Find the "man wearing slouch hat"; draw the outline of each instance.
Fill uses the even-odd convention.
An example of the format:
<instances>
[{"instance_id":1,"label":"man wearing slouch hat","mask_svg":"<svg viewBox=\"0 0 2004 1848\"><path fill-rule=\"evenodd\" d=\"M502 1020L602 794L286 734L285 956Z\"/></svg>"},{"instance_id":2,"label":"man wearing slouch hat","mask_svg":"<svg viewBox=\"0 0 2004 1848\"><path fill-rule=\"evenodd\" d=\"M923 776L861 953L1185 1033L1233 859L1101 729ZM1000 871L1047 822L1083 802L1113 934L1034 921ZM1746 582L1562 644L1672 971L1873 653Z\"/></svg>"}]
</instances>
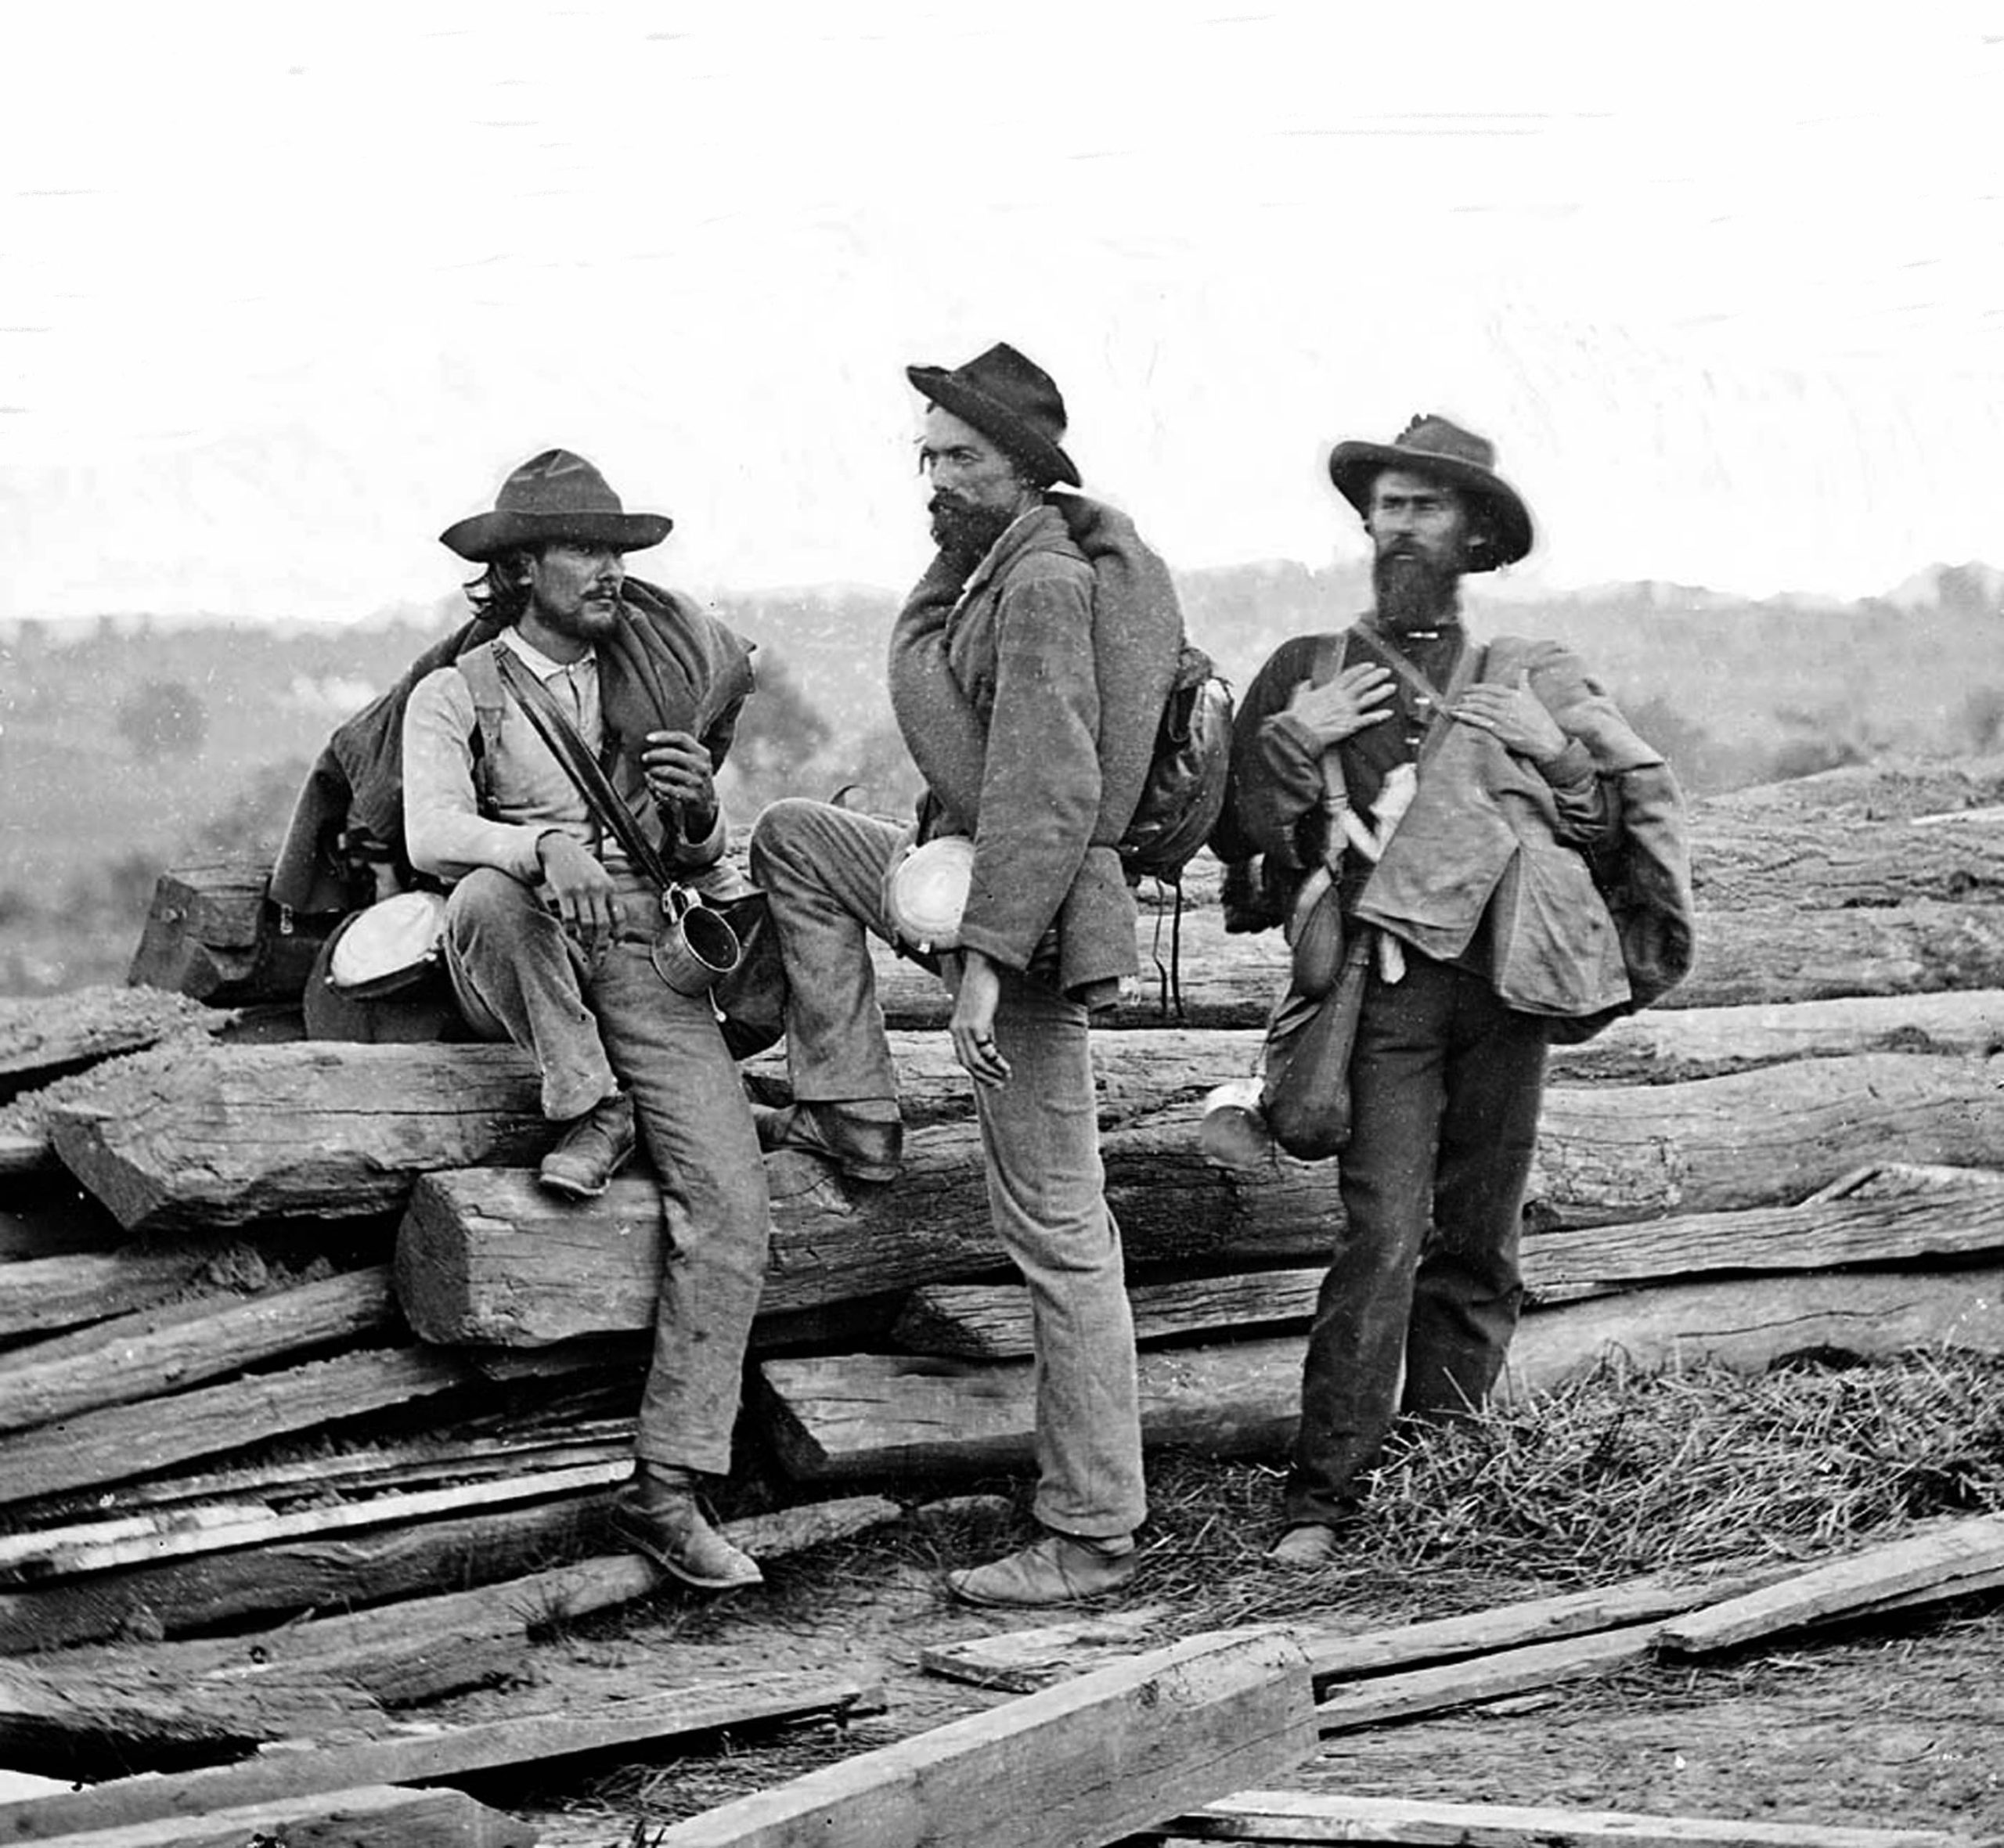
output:
<instances>
[{"instance_id":1,"label":"man wearing slouch hat","mask_svg":"<svg viewBox=\"0 0 2004 1848\"><path fill-rule=\"evenodd\" d=\"M915 839L958 839L971 871L943 972L955 993L949 1031L957 1059L972 1076L993 1225L1029 1286L1034 1321L1038 1540L1015 1554L948 1576L953 1593L972 1603L1029 1606L1065 1603L1118 1589L1135 1570L1134 1531L1145 1514L1134 1342L1118 1229L1105 1200L1088 1037L1088 1019L1137 968L1135 901L1115 850L1137 803L1182 643L1181 619L1166 571L1120 513L1072 493L1081 476L1065 449L1063 400L1051 377L1011 346L999 344L958 369L913 366L906 375L925 402L919 450L937 553L894 625L888 668L894 711L925 784ZM753 830L752 875L769 895L789 977L788 1039L795 1103L759 1119L765 1146L807 1150L862 1183L890 1181L901 1159L897 1088L875 992L866 937L898 935L886 884L914 832L824 804L790 799L766 810Z\"/></svg>"},{"instance_id":2,"label":"man wearing slouch hat","mask_svg":"<svg viewBox=\"0 0 2004 1848\"><path fill-rule=\"evenodd\" d=\"M1300 1416L1274 1560L1304 1569L1332 1560L1396 1417L1450 1418L1481 1405L1499 1377L1519 1309L1519 1223L1534 1154L1548 1043L1578 1039L1664 993L1689 969L1692 902L1681 796L1662 755L1637 737L1575 654L1555 643L1505 636L1481 647L1465 631L1460 579L1516 561L1531 549L1533 523L1522 498L1494 470L1492 445L1437 415L1416 417L1392 443L1340 442L1328 463L1333 485L1363 519L1374 548L1375 607L1346 630L1285 642L1249 686L1234 726L1231 794L1212 844L1228 862L1262 856L1268 917L1288 920L1296 944L1329 878L1361 996L1347 1064L1350 1126L1339 1172L1344 1218L1307 1344Z\"/></svg>"},{"instance_id":3,"label":"man wearing slouch hat","mask_svg":"<svg viewBox=\"0 0 2004 1848\"><path fill-rule=\"evenodd\" d=\"M569 1200L598 1197L642 1141L659 1186L666 1227L653 1353L638 1418L636 1480L614 1507L613 1531L677 1580L710 1590L759 1584L760 1569L713 1528L696 1500L702 1479L727 1472L748 1335L762 1288L769 1230L764 1168L736 1068L707 996L667 986L651 954L662 915L661 893L599 819L530 714L531 677L609 778L612 795L676 884L712 888L726 877L724 821L713 782L753 682L747 643L687 598L626 577L625 554L660 543L672 526L664 515L629 513L591 463L558 448L535 456L508 477L493 509L456 523L442 542L485 571L467 589L484 634L412 687L402 717L403 834L411 865L449 884L444 953L456 1000L481 1037L512 1042L534 1056L557 1139L538 1170L541 1186Z\"/></svg>"}]
</instances>

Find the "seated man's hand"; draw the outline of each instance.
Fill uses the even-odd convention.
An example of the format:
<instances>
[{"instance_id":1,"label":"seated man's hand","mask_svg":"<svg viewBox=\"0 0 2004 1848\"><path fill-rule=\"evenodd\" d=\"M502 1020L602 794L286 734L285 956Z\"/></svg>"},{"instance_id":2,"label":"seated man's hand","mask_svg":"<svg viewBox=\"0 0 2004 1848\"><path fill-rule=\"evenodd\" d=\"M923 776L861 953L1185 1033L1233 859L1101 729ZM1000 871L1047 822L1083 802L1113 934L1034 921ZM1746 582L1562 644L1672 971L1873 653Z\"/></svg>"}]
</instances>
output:
<instances>
[{"instance_id":1,"label":"seated man's hand","mask_svg":"<svg viewBox=\"0 0 2004 1848\"><path fill-rule=\"evenodd\" d=\"M649 733L641 760L650 793L657 804L672 811L679 820L686 838L698 838L708 833L715 818L716 801L712 764L708 750L697 738L687 732L663 730Z\"/></svg>"},{"instance_id":2,"label":"seated man's hand","mask_svg":"<svg viewBox=\"0 0 2004 1848\"><path fill-rule=\"evenodd\" d=\"M620 921L619 906L612 878L596 856L570 835L553 829L542 834L537 843L537 854L548 892L564 924L589 956L595 956L613 941Z\"/></svg>"}]
</instances>

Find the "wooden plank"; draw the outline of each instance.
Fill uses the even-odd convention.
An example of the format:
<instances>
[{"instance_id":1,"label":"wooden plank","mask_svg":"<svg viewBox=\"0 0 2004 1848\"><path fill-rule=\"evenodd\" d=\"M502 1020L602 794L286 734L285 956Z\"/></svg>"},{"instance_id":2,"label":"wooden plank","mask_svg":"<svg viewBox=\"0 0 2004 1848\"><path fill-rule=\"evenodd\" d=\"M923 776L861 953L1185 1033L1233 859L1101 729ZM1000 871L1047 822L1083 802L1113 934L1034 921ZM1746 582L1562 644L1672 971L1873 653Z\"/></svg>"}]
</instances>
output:
<instances>
[{"instance_id":1,"label":"wooden plank","mask_svg":"<svg viewBox=\"0 0 2004 1848\"><path fill-rule=\"evenodd\" d=\"M1149 1343L1206 1331L1281 1324L1305 1324L1314 1311L1323 1269L1242 1272L1158 1283L1131 1283L1129 1288L1137 1342ZM1025 1287L1012 1284L984 1285L928 1284L911 1292L889 1333L892 1345L909 1353L993 1360L1027 1357L1033 1351L1030 1299Z\"/></svg>"},{"instance_id":2,"label":"wooden plank","mask_svg":"<svg viewBox=\"0 0 2004 1848\"><path fill-rule=\"evenodd\" d=\"M1843 1616L1941 1583L2004 1570L2004 1518L1982 1517L1958 1522L1944 1531L1888 1544L1789 1578L1782 1583L1678 1618L1664 1627L1659 1645L1663 1653L1694 1656L1730 1648L1754 1638Z\"/></svg>"},{"instance_id":3,"label":"wooden plank","mask_svg":"<svg viewBox=\"0 0 2004 1848\"><path fill-rule=\"evenodd\" d=\"M199 1039L219 1034L231 1024L232 1014L158 989L96 985L57 995L30 998L0 998L0 1100L115 1056L144 1049L168 1039Z\"/></svg>"},{"instance_id":4,"label":"wooden plank","mask_svg":"<svg viewBox=\"0 0 2004 1848\"><path fill-rule=\"evenodd\" d=\"M0 1337L52 1331L100 1321L166 1301L198 1277L206 1266L234 1248L225 1239L188 1240L0 1263Z\"/></svg>"},{"instance_id":5,"label":"wooden plank","mask_svg":"<svg viewBox=\"0 0 2004 1848\"><path fill-rule=\"evenodd\" d=\"M0 1568L26 1580L92 1573L132 1565L396 1523L418 1522L473 1508L495 1508L521 1500L595 1491L625 1480L633 1473L630 1458L614 1461L405 1494L391 1494L281 1515L266 1509L230 1510L224 1518L193 1520L174 1528L125 1536L74 1540L65 1533L14 1536Z\"/></svg>"},{"instance_id":6,"label":"wooden plank","mask_svg":"<svg viewBox=\"0 0 2004 1848\"><path fill-rule=\"evenodd\" d=\"M1167 1606L1144 1606L1123 1611L1079 1617L1063 1623L958 1639L921 1648L920 1665L925 1671L944 1678L1020 1694L1033 1692L1059 1680L1097 1670L1113 1659L1132 1657L1150 1630L1173 1619Z\"/></svg>"},{"instance_id":7,"label":"wooden plank","mask_svg":"<svg viewBox=\"0 0 2004 1848\"><path fill-rule=\"evenodd\" d=\"M0 1654L20 1654L121 1637L143 1638L181 1635L252 1617L345 1608L464 1587L480 1587L603 1550L611 1496L573 1496L403 1527L327 1535L103 1573L0 1594Z\"/></svg>"},{"instance_id":8,"label":"wooden plank","mask_svg":"<svg viewBox=\"0 0 2004 1848\"><path fill-rule=\"evenodd\" d=\"M452 1728L433 1727L359 1742L295 1746L250 1763L170 1774L118 1778L74 1792L0 1805L0 1841L49 1841L67 1834L129 1825L162 1817L199 1817L218 1810L370 1785L431 1781L506 1767L539 1765L616 1747L657 1747L671 1741L755 1724L843 1712L858 1702L863 1691L852 1680L827 1673L739 1673L728 1680L640 1695L581 1713L559 1711Z\"/></svg>"},{"instance_id":9,"label":"wooden plank","mask_svg":"<svg viewBox=\"0 0 2004 1848\"><path fill-rule=\"evenodd\" d=\"M202 1457L225 1454L272 1438L479 1383L478 1373L459 1357L420 1346L366 1351L203 1388L168 1398L90 1412L0 1439L0 1503L23 1501L85 1486L121 1481Z\"/></svg>"},{"instance_id":10,"label":"wooden plank","mask_svg":"<svg viewBox=\"0 0 2004 1848\"><path fill-rule=\"evenodd\" d=\"M1761 1277L1634 1291L1527 1313L1512 1344L1501 1396L1540 1391L1613 1360L1641 1373L1704 1360L1757 1371L1786 1353L1826 1348L1871 1356L1941 1344L2004 1353L2004 1266L1937 1273L1894 1272ZM759 1363L762 1411L784 1467L804 1480L856 1480L885 1474L1018 1465L1032 1460L1034 1410L1028 1364L865 1355L777 1358ZM1138 1357L1144 1442L1222 1454L1278 1454L1298 1415L1302 1343L1297 1336L1151 1350Z\"/></svg>"},{"instance_id":11,"label":"wooden plank","mask_svg":"<svg viewBox=\"0 0 2004 1848\"><path fill-rule=\"evenodd\" d=\"M32 1349L0 1360L0 1431L16 1430L93 1410L155 1397L286 1354L391 1327L398 1322L388 1267L377 1266L319 1280L245 1300L231 1299L128 1316L94 1330L90 1352L44 1360Z\"/></svg>"},{"instance_id":12,"label":"wooden plank","mask_svg":"<svg viewBox=\"0 0 2004 1848\"><path fill-rule=\"evenodd\" d=\"M352 1218L401 1206L416 1175L430 1169L535 1162L547 1147L550 1133L539 1112L532 1065L514 1048L481 1046L371 1046L306 1044L216 1047L142 1053L104 1069L104 1083L51 1111L49 1131L60 1159L132 1230L211 1230L284 1216Z\"/></svg>"},{"instance_id":13,"label":"wooden plank","mask_svg":"<svg viewBox=\"0 0 2004 1848\"><path fill-rule=\"evenodd\" d=\"M1243 1842L1276 1843L1455 1844L1465 1848L1976 1848L1972 1837L1928 1828L1885 1828L1694 1817L1668 1817L1595 1810L1513 1805L1473 1804L1404 1798L1362 1797L1288 1791L1248 1790L1140 1832L1138 1841L1165 1843Z\"/></svg>"},{"instance_id":14,"label":"wooden plank","mask_svg":"<svg viewBox=\"0 0 2004 1848\"><path fill-rule=\"evenodd\" d=\"M254 1848L258 1843L283 1843L286 1848L532 1848L539 1836L534 1826L451 1789L419 1789L379 1785L227 1808L198 1818L166 1818L53 1839L63 1848Z\"/></svg>"},{"instance_id":15,"label":"wooden plank","mask_svg":"<svg viewBox=\"0 0 2004 1848\"><path fill-rule=\"evenodd\" d=\"M258 1547L0 1594L0 1652L8 1654L135 1636L170 1636L261 1614L394 1609L339 1630L316 1630L319 1617L290 1626L279 1644L290 1652L358 1652L377 1638L431 1627L462 1636L521 1636L553 1611L574 1618L651 1595L662 1586L659 1573L635 1554L607 1553L609 1494L573 1493L525 1508L488 1509L478 1516ZM881 1495L851 1495L838 1501L812 1501L725 1523L723 1533L757 1559L777 1559L900 1521L905 1510ZM273 1648L253 1635L233 1644L170 1659L177 1673L245 1663L252 1648L271 1660Z\"/></svg>"},{"instance_id":16,"label":"wooden plank","mask_svg":"<svg viewBox=\"0 0 2004 1848\"><path fill-rule=\"evenodd\" d=\"M1618 1628L1653 1619L1665 1619L1744 1593L1789 1575L1786 1566L1772 1565L1724 1570L1702 1576L1652 1574L1599 1587L1358 1634L1296 1628L1320 1693L1327 1684Z\"/></svg>"},{"instance_id":17,"label":"wooden plank","mask_svg":"<svg viewBox=\"0 0 2004 1848\"><path fill-rule=\"evenodd\" d=\"M1078 1848L1115 1841L1173 1808L1240 1788L1257 1763L1289 1769L1314 1749L1313 1720L1306 1672L1298 1648L1276 1634L1199 1636L799 1778L661 1830L652 1848L786 1848L809 1842L824 1848ZM997 1802L997 1792L1034 1793L1034 1801Z\"/></svg>"},{"instance_id":18,"label":"wooden plank","mask_svg":"<svg viewBox=\"0 0 2004 1848\"><path fill-rule=\"evenodd\" d=\"M1651 1620L1342 1684L1317 1702L1317 1728L1324 1736L1425 1713L1487 1702L1518 1694L1601 1676L1648 1660L1663 1623Z\"/></svg>"}]
</instances>

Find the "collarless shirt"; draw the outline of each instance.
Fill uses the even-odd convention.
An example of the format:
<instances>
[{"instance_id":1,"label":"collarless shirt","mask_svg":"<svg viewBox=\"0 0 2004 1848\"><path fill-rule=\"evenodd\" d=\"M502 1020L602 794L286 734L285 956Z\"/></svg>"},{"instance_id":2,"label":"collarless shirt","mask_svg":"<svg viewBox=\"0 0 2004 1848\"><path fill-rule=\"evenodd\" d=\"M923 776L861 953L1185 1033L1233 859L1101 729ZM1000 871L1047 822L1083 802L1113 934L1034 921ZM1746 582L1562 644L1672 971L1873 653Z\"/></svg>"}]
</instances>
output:
<instances>
[{"instance_id":1,"label":"collarless shirt","mask_svg":"<svg viewBox=\"0 0 2004 1848\"><path fill-rule=\"evenodd\" d=\"M542 879L536 843L553 828L569 835L596 855L623 887L636 883L616 840L604 840L581 792L514 701L503 703L496 737L487 742L485 812L475 778L474 744L478 719L470 687L464 675L449 665L425 677L412 692L402 731L406 849L417 870L452 881L481 866L496 868L533 885ZM498 638L546 686L595 756L603 747L604 726L597 656L589 650L575 663L560 663L528 643L511 626Z\"/></svg>"}]
</instances>

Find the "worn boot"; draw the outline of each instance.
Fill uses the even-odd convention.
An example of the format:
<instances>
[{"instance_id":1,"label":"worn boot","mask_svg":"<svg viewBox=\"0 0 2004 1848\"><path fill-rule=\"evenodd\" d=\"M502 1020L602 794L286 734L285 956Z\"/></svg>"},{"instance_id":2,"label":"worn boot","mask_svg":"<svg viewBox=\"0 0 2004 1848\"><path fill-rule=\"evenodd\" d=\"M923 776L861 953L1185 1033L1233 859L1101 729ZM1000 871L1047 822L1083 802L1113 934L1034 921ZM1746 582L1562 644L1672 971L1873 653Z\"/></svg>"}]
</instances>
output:
<instances>
[{"instance_id":1,"label":"worn boot","mask_svg":"<svg viewBox=\"0 0 2004 1848\"><path fill-rule=\"evenodd\" d=\"M896 1180L901 1165L902 1125L895 1098L853 1101L799 1102L779 1108L753 1104L752 1111L759 1147L766 1152L792 1150L813 1155L833 1162L847 1180L881 1185Z\"/></svg>"},{"instance_id":2,"label":"worn boot","mask_svg":"<svg viewBox=\"0 0 2004 1848\"><path fill-rule=\"evenodd\" d=\"M982 1566L950 1572L946 1579L950 1593L964 1601L983 1605L1028 1608L1081 1603L1118 1590L1134 1576L1140 1558L1131 1538L1094 1541L1053 1533L1018 1551Z\"/></svg>"},{"instance_id":3,"label":"worn boot","mask_svg":"<svg viewBox=\"0 0 2004 1848\"><path fill-rule=\"evenodd\" d=\"M762 1584L762 1574L756 1562L715 1531L697 1504L693 1472L642 1462L632 1482L615 1500L609 1522L613 1536L683 1583L702 1590L728 1590Z\"/></svg>"},{"instance_id":4,"label":"worn boot","mask_svg":"<svg viewBox=\"0 0 2004 1848\"><path fill-rule=\"evenodd\" d=\"M604 1194L611 1180L629 1161L635 1147L634 1113L631 1098L616 1092L582 1115L564 1123L558 1142L542 1159L538 1180L545 1188L572 1199L594 1198Z\"/></svg>"}]
</instances>

